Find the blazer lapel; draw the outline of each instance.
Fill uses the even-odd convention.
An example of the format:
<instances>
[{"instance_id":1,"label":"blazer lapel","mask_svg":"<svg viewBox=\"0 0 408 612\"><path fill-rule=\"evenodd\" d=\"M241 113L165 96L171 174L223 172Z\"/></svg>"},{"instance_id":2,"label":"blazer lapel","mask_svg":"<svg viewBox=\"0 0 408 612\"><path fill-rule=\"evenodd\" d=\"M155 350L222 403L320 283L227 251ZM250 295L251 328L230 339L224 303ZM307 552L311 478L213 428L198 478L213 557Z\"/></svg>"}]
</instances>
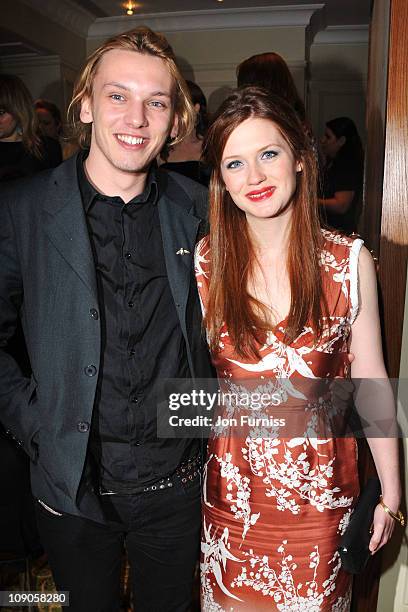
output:
<instances>
[{"instance_id":1,"label":"blazer lapel","mask_svg":"<svg viewBox=\"0 0 408 612\"><path fill-rule=\"evenodd\" d=\"M182 327L185 332L185 315L191 280L194 251L198 230L201 220L188 212L190 208L181 206L165 195L162 195L158 202L159 213L166 266L170 286L177 309Z\"/></svg>"},{"instance_id":2,"label":"blazer lapel","mask_svg":"<svg viewBox=\"0 0 408 612\"><path fill-rule=\"evenodd\" d=\"M97 288L95 266L87 228L85 215L78 183L76 169L76 156L57 168L51 177L49 190L44 199L43 209L44 229L52 243L66 261L74 270L97 300Z\"/></svg>"}]
</instances>

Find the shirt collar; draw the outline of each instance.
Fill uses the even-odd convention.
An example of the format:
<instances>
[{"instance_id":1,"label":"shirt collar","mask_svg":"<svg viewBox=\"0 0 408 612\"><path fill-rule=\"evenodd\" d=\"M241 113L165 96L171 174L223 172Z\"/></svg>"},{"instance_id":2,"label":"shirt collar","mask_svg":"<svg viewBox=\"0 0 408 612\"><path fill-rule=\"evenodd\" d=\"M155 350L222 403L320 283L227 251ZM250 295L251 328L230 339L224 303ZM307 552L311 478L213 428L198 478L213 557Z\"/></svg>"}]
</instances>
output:
<instances>
[{"instance_id":1,"label":"shirt collar","mask_svg":"<svg viewBox=\"0 0 408 612\"><path fill-rule=\"evenodd\" d=\"M109 202L113 204L119 204L123 206L124 202L120 196L107 196L99 193L95 187L91 184L86 175L84 167L84 163L90 151L86 150L80 153L77 157L77 170L78 182L85 213L87 213L92 205L95 199ZM146 182L145 187L142 193L134 197L127 205L132 204L142 204L147 203L156 204L158 199L157 164L155 160L151 165L149 169Z\"/></svg>"}]
</instances>

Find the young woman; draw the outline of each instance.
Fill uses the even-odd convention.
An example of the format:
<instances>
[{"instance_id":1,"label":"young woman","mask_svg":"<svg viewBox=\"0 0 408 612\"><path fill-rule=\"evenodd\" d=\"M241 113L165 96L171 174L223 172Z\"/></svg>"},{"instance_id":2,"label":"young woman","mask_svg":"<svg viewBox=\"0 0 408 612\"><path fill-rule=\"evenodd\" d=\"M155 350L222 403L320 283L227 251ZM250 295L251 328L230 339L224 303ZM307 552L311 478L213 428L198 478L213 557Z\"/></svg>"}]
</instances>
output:
<instances>
[{"instance_id":1,"label":"young woman","mask_svg":"<svg viewBox=\"0 0 408 612\"><path fill-rule=\"evenodd\" d=\"M31 95L22 80L14 75L2 74L0 78L0 181L13 179L29 175L50 167L56 167L62 160L60 146L51 139L41 137Z\"/></svg>"},{"instance_id":2,"label":"young woman","mask_svg":"<svg viewBox=\"0 0 408 612\"><path fill-rule=\"evenodd\" d=\"M359 212L359 206L362 193L364 166L364 153L361 140L354 122L349 117L338 117L327 122L324 135L321 140L321 148L325 158L322 180L322 192L319 202L323 219L329 226L349 233L356 231Z\"/></svg>"},{"instance_id":3,"label":"young woman","mask_svg":"<svg viewBox=\"0 0 408 612\"><path fill-rule=\"evenodd\" d=\"M196 253L196 272L208 341L222 390L232 397L222 409L229 417L216 426L209 442L204 484L202 560L202 606L205 611L321 610L338 612L349 610L351 579L342 569L337 548L359 494L355 438L331 436L325 419L332 408L326 384L333 376L348 376L347 351L353 352L352 375L357 378L386 378L381 349L374 265L361 241L320 229L316 188L316 158L296 112L285 101L257 88L244 88L226 99L209 130L204 149L213 171L210 187L210 234L199 243ZM370 445L381 482L383 501L395 514L400 500L397 445L395 439L370 439ZM391 537L393 520L380 504L376 507L370 549L374 553ZM261 393L271 400L264 405L254 403L242 411L240 397L259 398ZM271 414L287 417L286 422L267 424ZM242 413L263 419L246 420L242 429ZM271 399L279 396L282 406Z\"/></svg>"},{"instance_id":4,"label":"young woman","mask_svg":"<svg viewBox=\"0 0 408 612\"><path fill-rule=\"evenodd\" d=\"M305 107L301 98L298 93L294 80L287 64L283 58L278 54L273 51L254 55L248 58L239 64L237 68L237 87L241 88L249 86L261 87L273 94L283 98L294 108L301 122L305 125L307 124Z\"/></svg>"}]
</instances>

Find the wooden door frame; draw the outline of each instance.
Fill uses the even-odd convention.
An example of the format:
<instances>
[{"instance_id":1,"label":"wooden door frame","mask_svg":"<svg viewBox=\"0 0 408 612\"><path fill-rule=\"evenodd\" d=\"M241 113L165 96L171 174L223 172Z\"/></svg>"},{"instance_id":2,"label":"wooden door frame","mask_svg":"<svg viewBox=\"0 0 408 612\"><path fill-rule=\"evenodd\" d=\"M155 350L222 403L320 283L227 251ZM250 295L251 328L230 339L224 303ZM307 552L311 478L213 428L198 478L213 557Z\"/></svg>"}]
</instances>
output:
<instances>
[{"instance_id":1,"label":"wooden door frame","mask_svg":"<svg viewBox=\"0 0 408 612\"><path fill-rule=\"evenodd\" d=\"M370 30L369 81L367 100L367 140L365 192L362 231L370 248L378 258L378 269L385 358L389 376L395 379L399 377L407 276L408 250L408 40L406 29L408 21L408 2L404 0L374 0ZM359 612L369 612L376 610L381 569L381 552L373 559L366 572L355 579L352 609ZM367 458L362 468L366 474L369 470L370 462Z\"/></svg>"}]
</instances>

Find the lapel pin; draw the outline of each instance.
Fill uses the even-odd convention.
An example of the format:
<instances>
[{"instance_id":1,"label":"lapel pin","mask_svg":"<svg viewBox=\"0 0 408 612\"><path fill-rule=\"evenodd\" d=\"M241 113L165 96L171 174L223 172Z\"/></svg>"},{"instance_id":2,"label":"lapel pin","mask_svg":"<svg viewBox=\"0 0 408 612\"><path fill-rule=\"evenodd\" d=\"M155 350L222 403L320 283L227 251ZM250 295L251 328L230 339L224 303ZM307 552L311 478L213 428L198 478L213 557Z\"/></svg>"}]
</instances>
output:
<instances>
[{"instance_id":1,"label":"lapel pin","mask_svg":"<svg viewBox=\"0 0 408 612\"><path fill-rule=\"evenodd\" d=\"M180 248L176 253L177 255L181 255L190 254L190 251L186 249L182 248Z\"/></svg>"}]
</instances>

